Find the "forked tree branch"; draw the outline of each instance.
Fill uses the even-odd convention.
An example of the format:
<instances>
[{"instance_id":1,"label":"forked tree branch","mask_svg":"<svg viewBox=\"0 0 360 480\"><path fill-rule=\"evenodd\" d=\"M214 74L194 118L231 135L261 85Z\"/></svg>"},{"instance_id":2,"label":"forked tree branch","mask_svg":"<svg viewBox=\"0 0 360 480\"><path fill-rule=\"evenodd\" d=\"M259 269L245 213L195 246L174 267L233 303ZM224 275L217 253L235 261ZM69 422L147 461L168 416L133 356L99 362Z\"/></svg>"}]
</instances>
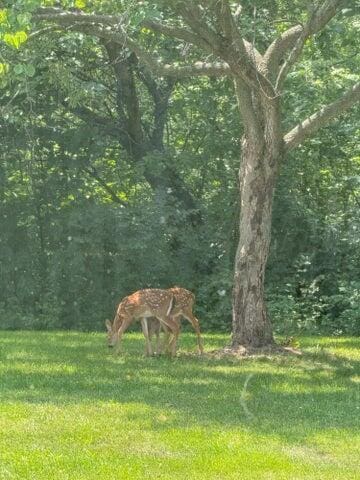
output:
<instances>
[{"instance_id":1,"label":"forked tree branch","mask_svg":"<svg viewBox=\"0 0 360 480\"><path fill-rule=\"evenodd\" d=\"M204 13L195 2L184 1L180 1L173 4L174 11L183 17L194 33L207 45L206 50L217 55L221 48L221 39L213 29L203 21Z\"/></svg>"},{"instance_id":2,"label":"forked tree branch","mask_svg":"<svg viewBox=\"0 0 360 480\"><path fill-rule=\"evenodd\" d=\"M143 136L143 131L141 125L142 117L137 92L137 88L134 79L133 59L129 56L124 58L119 52L118 45L111 42L104 42L104 46L115 74L117 86L117 103L119 114L119 119L123 120L130 143L131 151L133 155L142 145L144 141Z\"/></svg>"},{"instance_id":3,"label":"forked tree branch","mask_svg":"<svg viewBox=\"0 0 360 480\"><path fill-rule=\"evenodd\" d=\"M167 79L159 84L150 73L149 70L143 68L135 70L138 77L146 87L154 102L154 112L153 110L154 117L153 128L151 132L149 130L148 134L152 144L156 147L158 151L163 151L163 134L166 121L169 102L174 87L177 81L173 79Z\"/></svg>"},{"instance_id":4,"label":"forked tree branch","mask_svg":"<svg viewBox=\"0 0 360 480\"><path fill-rule=\"evenodd\" d=\"M266 97L272 99L276 97L275 92L271 83L261 72L259 68L263 58L249 42L245 42L232 14L228 0L216 0L210 4L216 20L217 26L217 31L215 31L202 20L199 8L192 3L179 2L177 8L179 12L184 19L196 33L206 39L212 51L212 53L220 57L229 65L230 69L235 76L239 76L248 87L262 94Z\"/></svg>"},{"instance_id":5,"label":"forked tree branch","mask_svg":"<svg viewBox=\"0 0 360 480\"><path fill-rule=\"evenodd\" d=\"M281 86L285 79L291 68L301 55L302 49L307 39L311 36L322 30L336 14L341 6L344 0L325 0L324 3L313 11L309 19L304 26L298 25L290 28L279 37L273 41L264 54L264 64L273 79L277 76L276 85ZM287 53L289 56L278 72L280 60L284 58Z\"/></svg>"},{"instance_id":6,"label":"forked tree branch","mask_svg":"<svg viewBox=\"0 0 360 480\"><path fill-rule=\"evenodd\" d=\"M285 62L281 66L276 79L275 84L275 90L278 91L280 90L286 78L292 67L296 62L299 59L307 38L309 37L310 33L309 25L305 25L297 39L294 46Z\"/></svg>"},{"instance_id":7,"label":"forked tree branch","mask_svg":"<svg viewBox=\"0 0 360 480\"><path fill-rule=\"evenodd\" d=\"M207 51L221 58L230 67L229 72L236 76L240 76L244 83L250 88L265 94L269 98L275 98L275 93L270 82L262 74L258 68L262 62L262 56L251 43L242 38L241 33L236 24L227 0L215 0L207 2L200 2L203 6L210 7L217 20L218 28L216 31L204 21L204 10L200 9L196 2L189 2L181 1L175 2L174 8L197 36L202 38L208 45Z\"/></svg>"},{"instance_id":8,"label":"forked tree branch","mask_svg":"<svg viewBox=\"0 0 360 480\"><path fill-rule=\"evenodd\" d=\"M270 73L270 78L276 78L278 67L281 60L285 55L294 45L301 34L303 28L301 25L297 25L290 28L286 31L279 37L274 40L267 49L263 57L265 69Z\"/></svg>"},{"instance_id":9,"label":"forked tree branch","mask_svg":"<svg viewBox=\"0 0 360 480\"><path fill-rule=\"evenodd\" d=\"M342 97L330 104L324 107L306 119L295 127L284 136L284 147L285 151L289 151L297 146L322 127L326 125L357 103L360 99L360 82L359 82L346 92Z\"/></svg>"},{"instance_id":10,"label":"forked tree branch","mask_svg":"<svg viewBox=\"0 0 360 480\"><path fill-rule=\"evenodd\" d=\"M196 46L203 47L207 52L213 53L213 49L210 49L208 43L204 44L199 36L188 30L187 29L169 25L165 25L159 22L151 20L146 20L142 22L143 26L152 30L158 33L161 33L167 36L185 41ZM254 45L244 39L243 40L244 46L248 55L253 59L256 64L260 65L262 61L262 57L258 50L254 46ZM223 63L223 62L214 62L215 64L219 64ZM231 72L227 71L224 71L225 74ZM202 62L196 62L199 63L204 63ZM208 62L203 62L206 64ZM226 64L224 64L224 68Z\"/></svg>"}]
</instances>

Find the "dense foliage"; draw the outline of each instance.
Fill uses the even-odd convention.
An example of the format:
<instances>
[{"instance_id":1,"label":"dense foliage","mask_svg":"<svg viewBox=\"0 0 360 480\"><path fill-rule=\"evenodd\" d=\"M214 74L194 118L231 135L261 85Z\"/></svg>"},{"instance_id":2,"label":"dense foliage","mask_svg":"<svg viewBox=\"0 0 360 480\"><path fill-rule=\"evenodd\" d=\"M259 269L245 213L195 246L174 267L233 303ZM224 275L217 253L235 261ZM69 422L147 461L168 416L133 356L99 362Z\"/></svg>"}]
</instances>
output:
<instances>
[{"instance_id":1,"label":"dense foliage","mask_svg":"<svg viewBox=\"0 0 360 480\"><path fill-rule=\"evenodd\" d=\"M237 243L239 201L237 194L240 124L229 81L222 79L198 78L163 86L156 80L158 88L169 93L160 145L153 142L157 122L156 97L151 95L154 86L137 65L129 64L141 113L141 127L148 142L144 142L145 154L134 156L121 135L121 83L104 46L92 37L73 32L63 33L53 29L25 41L30 31L30 17L16 15L11 27L9 13L3 13L0 74L1 91L0 216L1 220L0 255L0 328L53 328L102 329L104 319L112 316L116 305L123 296L139 288L181 285L194 291L197 298L196 311L204 329L230 330L233 259ZM272 248L267 275L267 294L272 317L278 331L289 333L299 330L360 334L360 241L359 236L360 172L359 137L355 122L359 109L355 109L299 148L283 167L275 199ZM356 58L351 53L356 42L356 22L345 13L305 48L300 71L289 79L292 95L285 99L288 118L296 122L302 113L311 113L329 92L337 92L340 83L355 78ZM143 41L171 56L175 47L171 41L160 45L155 37L147 35ZM267 33L260 19L257 28L260 36ZM103 2L104 13L109 10L109 2Z\"/></svg>"}]
</instances>

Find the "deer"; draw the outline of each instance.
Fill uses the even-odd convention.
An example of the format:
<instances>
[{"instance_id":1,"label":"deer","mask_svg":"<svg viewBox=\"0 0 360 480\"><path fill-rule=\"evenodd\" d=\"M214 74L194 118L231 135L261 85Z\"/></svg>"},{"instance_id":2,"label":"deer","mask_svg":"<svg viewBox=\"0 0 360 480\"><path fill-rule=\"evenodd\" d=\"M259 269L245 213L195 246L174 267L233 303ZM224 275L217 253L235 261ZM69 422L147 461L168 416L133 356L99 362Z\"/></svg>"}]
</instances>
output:
<instances>
[{"instance_id":1,"label":"deer","mask_svg":"<svg viewBox=\"0 0 360 480\"><path fill-rule=\"evenodd\" d=\"M169 314L172 320L173 320L177 323L180 333L180 320L183 315L192 325L197 335L198 354L203 354L203 347L200 329L198 320L193 313L193 307L195 300L194 294L185 288L175 286L166 290L172 294L174 299L172 308ZM170 332L166 325L162 324L157 320L153 318L147 318L142 324L143 333L147 341L151 341L152 336L155 335L157 339L157 345L156 349L157 353L161 353L162 350L168 342ZM165 332L165 338L161 349L160 345L159 337L161 329ZM176 348L176 343L177 337L175 342L175 350Z\"/></svg>"},{"instance_id":2,"label":"deer","mask_svg":"<svg viewBox=\"0 0 360 480\"><path fill-rule=\"evenodd\" d=\"M152 352L147 319L154 316L160 323L172 336L169 342L170 352L171 356L175 356L177 338L180 330L179 325L170 315L174 302L174 295L170 290L156 289L144 289L136 292L124 298L118 306L114 319L112 324L109 320L105 321L108 333L108 347L116 347L117 353L120 349L120 343L123 334L129 326L135 319L140 318L144 335L146 339L146 354L150 356Z\"/></svg>"}]
</instances>

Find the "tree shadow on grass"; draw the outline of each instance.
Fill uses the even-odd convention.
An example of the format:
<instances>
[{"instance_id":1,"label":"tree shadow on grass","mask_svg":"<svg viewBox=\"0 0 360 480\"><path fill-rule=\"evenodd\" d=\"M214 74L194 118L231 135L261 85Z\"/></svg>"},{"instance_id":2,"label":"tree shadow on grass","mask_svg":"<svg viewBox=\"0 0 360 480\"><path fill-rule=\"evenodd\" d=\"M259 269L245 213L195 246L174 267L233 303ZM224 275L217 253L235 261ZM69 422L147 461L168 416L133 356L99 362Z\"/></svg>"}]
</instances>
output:
<instances>
[{"instance_id":1,"label":"tree shadow on grass","mask_svg":"<svg viewBox=\"0 0 360 480\"><path fill-rule=\"evenodd\" d=\"M139 336L128 336L124 343L124 355L116 356L106 348L103 338L98 335L65 333L53 334L26 334L14 333L0 336L0 401L5 402L18 402L32 404L76 405L81 404L141 404L161 412L172 412L170 423L154 422L154 429L196 426L220 429L233 428L243 428L263 434L275 434L292 442L298 442L311 433L321 432L328 429L355 429L359 415L360 385L358 381L360 373L360 362L324 351L316 352L306 352L300 357L287 356L237 359L231 358L214 359L207 356L181 355L177 359L161 358L146 358L141 355L144 340ZM193 336L185 336L186 347L194 344ZM132 415L149 415L145 412ZM211 340L216 344L220 339Z\"/></svg>"}]
</instances>

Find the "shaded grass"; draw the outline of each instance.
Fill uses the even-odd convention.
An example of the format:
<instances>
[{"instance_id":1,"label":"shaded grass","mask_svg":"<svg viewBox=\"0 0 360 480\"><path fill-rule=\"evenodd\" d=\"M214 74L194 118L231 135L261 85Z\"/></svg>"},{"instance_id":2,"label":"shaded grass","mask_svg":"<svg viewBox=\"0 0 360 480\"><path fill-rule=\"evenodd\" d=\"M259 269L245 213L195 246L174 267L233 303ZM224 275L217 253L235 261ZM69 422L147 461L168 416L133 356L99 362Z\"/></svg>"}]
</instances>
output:
<instances>
[{"instance_id":1,"label":"shaded grass","mask_svg":"<svg viewBox=\"0 0 360 480\"><path fill-rule=\"evenodd\" d=\"M283 356L239 359L202 357L187 354L195 345L194 335L183 334L179 358L143 358L143 340L140 334L128 334L124 340L124 354L116 356L106 348L104 335L72 332L0 332L0 479L141 479L145 478L170 479L359 479L360 350L360 338L300 338L304 353L301 357ZM207 350L223 347L227 339L224 335L206 335L204 340Z\"/></svg>"}]
</instances>

